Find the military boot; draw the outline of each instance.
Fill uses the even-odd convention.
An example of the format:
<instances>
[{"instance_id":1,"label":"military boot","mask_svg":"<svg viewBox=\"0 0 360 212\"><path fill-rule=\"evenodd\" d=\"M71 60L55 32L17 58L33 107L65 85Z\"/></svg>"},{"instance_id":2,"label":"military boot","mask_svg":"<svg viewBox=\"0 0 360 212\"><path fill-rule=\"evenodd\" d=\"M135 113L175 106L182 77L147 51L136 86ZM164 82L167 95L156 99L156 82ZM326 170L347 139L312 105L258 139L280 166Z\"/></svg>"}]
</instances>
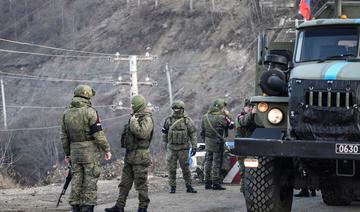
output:
<instances>
[{"instance_id":1,"label":"military boot","mask_svg":"<svg viewBox=\"0 0 360 212\"><path fill-rule=\"evenodd\" d=\"M147 208L138 208L138 211L136 212L147 212Z\"/></svg>"},{"instance_id":2,"label":"military boot","mask_svg":"<svg viewBox=\"0 0 360 212\"><path fill-rule=\"evenodd\" d=\"M94 205L81 205L80 207L80 211L83 212L94 212Z\"/></svg>"},{"instance_id":3,"label":"military boot","mask_svg":"<svg viewBox=\"0 0 360 212\"><path fill-rule=\"evenodd\" d=\"M241 182L240 185L240 192L243 193L245 192L244 187L244 186Z\"/></svg>"},{"instance_id":4,"label":"military boot","mask_svg":"<svg viewBox=\"0 0 360 212\"><path fill-rule=\"evenodd\" d=\"M197 191L190 185L185 186L187 187L187 188L186 192L189 193L197 193Z\"/></svg>"},{"instance_id":5,"label":"military boot","mask_svg":"<svg viewBox=\"0 0 360 212\"><path fill-rule=\"evenodd\" d=\"M116 206L114 206L110 208L105 208L105 212L124 212L124 208L123 207L119 207L115 205Z\"/></svg>"},{"instance_id":6,"label":"military boot","mask_svg":"<svg viewBox=\"0 0 360 212\"><path fill-rule=\"evenodd\" d=\"M297 194L293 195L296 197L309 197L310 196L309 193L308 189L301 189L301 191Z\"/></svg>"},{"instance_id":7,"label":"military boot","mask_svg":"<svg viewBox=\"0 0 360 212\"><path fill-rule=\"evenodd\" d=\"M214 183L212 187L213 190L226 190L226 188L222 187L221 184L217 183Z\"/></svg>"},{"instance_id":8,"label":"military boot","mask_svg":"<svg viewBox=\"0 0 360 212\"><path fill-rule=\"evenodd\" d=\"M205 188L206 190L211 189L212 189L212 183L210 182L205 182Z\"/></svg>"},{"instance_id":9,"label":"military boot","mask_svg":"<svg viewBox=\"0 0 360 212\"><path fill-rule=\"evenodd\" d=\"M87 211L85 212L94 212L94 205L90 205L87 207Z\"/></svg>"},{"instance_id":10,"label":"military boot","mask_svg":"<svg viewBox=\"0 0 360 212\"><path fill-rule=\"evenodd\" d=\"M315 189L311 189L311 196L314 197L316 196L316 192Z\"/></svg>"},{"instance_id":11,"label":"military boot","mask_svg":"<svg viewBox=\"0 0 360 212\"><path fill-rule=\"evenodd\" d=\"M80 207L80 205L71 205L71 211L74 212L81 212Z\"/></svg>"},{"instance_id":12,"label":"military boot","mask_svg":"<svg viewBox=\"0 0 360 212\"><path fill-rule=\"evenodd\" d=\"M170 193L176 193L176 186L171 186L169 192Z\"/></svg>"}]
</instances>

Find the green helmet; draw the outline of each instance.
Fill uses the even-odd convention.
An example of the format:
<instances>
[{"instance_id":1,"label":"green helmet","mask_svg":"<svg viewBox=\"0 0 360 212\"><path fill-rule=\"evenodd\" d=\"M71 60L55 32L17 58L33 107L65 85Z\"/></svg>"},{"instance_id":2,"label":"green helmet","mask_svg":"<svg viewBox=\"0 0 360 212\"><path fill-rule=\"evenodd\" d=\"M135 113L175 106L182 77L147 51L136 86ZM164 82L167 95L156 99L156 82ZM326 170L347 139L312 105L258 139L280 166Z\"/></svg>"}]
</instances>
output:
<instances>
[{"instance_id":1,"label":"green helmet","mask_svg":"<svg viewBox=\"0 0 360 212\"><path fill-rule=\"evenodd\" d=\"M174 109L185 109L185 103L184 102L180 100L177 100L173 102L171 108Z\"/></svg>"},{"instance_id":2,"label":"green helmet","mask_svg":"<svg viewBox=\"0 0 360 212\"><path fill-rule=\"evenodd\" d=\"M147 105L145 98L141 95L137 95L133 97L131 102L131 106L133 110L133 112L136 112L134 113L144 110L146 107L146 103Z\"/></svg>"},{"instance_id":3,"label":"green helmet","mask_svg":"<svg viewBox=\"0 0 360 212\"><path fill-rule=\"evenodd\" d=\"M252 104L249 98L245 98L244 102L244 106L252 107L253 106L253 102Z\"/></svg>"},{"instance_id":4,"label":"green helmet","mask_svg":"<svg viewBox=\"0 0 360 212\"><path fill-rule=\"evenodd\" d=\"M213 104L213 106L219 108L217 109L221 109L224 108L227 104L225 100L223 99L219 99L221 98L217 99L216 99Z\"/></svg>"},{"instance_id":5,"label":"green helmet","mask_svg":"<svg viewBox=\"0 0 360 212\"><path fill-rule=\"evenodd\" d=\"M86 85L79 85L75 88L74 93L74 97L82 97L88 99L89 99L94 96L95 96L95 92L90 86Z\"/></svg>"}]
</instances>

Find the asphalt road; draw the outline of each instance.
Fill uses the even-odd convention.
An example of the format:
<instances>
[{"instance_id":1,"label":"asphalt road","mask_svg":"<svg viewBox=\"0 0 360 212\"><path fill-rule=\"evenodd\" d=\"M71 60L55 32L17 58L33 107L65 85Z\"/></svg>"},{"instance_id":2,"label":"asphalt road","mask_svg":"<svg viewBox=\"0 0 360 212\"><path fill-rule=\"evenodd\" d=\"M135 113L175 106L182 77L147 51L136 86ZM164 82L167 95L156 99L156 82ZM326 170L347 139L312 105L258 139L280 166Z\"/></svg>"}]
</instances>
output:
<instances>
[{"instance_id":1,"label":"asphalt road","mask_svg":"<svg viewBox=\"0 0 360 212\"><path fill-rule=\"evenodd\" d=\"M177 194L170 194L166 192L152 193L150 196L151 202L148 211L153 212L246 212L246 209L244 197L240 194L238 186L226 186L227 190L225 191L218 191L206 190L201 186L195 186L199 193L195 194L187 194L184 187L183 189L179 184ZM350 206L344 207L333 207L327 206L323 203L319 192L317 192L317 197L299 198L294 197L292 211L295 212L360 212L360 202L353 202ZM130 198L129 197L125 211L132 212L137 210L138 204L137 196L134 196ZM96 206L96 212L102 212L107 207L111 207L114 203L109 204Z\"/></svg>"}]
</instances>

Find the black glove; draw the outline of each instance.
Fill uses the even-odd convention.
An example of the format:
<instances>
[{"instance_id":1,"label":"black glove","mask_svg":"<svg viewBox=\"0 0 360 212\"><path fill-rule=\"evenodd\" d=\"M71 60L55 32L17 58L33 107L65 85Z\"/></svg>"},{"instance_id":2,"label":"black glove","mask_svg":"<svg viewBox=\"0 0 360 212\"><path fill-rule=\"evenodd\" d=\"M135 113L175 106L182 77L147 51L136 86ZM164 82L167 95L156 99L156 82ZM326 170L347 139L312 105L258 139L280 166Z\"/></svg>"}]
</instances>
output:
<instances>
[{"instance_id":1,"label":"black glove","mask_svg":"<svg viewBox=\"0 0 360 212\"><path fill-rule=\"evenodd\" d=\"M192 148L191 152L191 156L194 156L196 153L196 148Z\"/></svg>"},{"instance_id":2,"label":"black glove","mask_svg":"<svg viewBox=\"0 0 360 212\"><path fill-rule=\"evenodd\" d=\"M167 130L164 126L161 130L161 133L166 134L168 134L168 128Z\"/></svg>"}]
</instances>

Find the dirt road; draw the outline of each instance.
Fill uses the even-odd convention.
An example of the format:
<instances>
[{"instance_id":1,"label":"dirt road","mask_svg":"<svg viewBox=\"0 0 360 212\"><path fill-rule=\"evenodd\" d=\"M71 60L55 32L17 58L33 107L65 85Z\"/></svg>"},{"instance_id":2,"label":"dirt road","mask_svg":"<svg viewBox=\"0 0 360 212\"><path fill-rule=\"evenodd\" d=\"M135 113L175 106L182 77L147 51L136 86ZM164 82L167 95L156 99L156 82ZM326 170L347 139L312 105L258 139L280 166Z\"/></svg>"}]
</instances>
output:
<instances>
[{"instance_id":1,"label":"dirt road","mask_svg":"<svg viewBox=\"0 0 360 212\"><path fill-rule=\"evenodd\" d=\"M244 197L240 194L238 186L226 186L227 190L225 191L211 191L204 190L202 186L195 186L199 193L195 194L187 194L183 188L179 190L176 194L170 194L166 192L157 193L151 196L151 203L148 211L165 212L186 212L184 211L193 212L246 212ZM354 202L351 206L343 207L331 207L327 206L323 203L319 192L317 192L317 196L309 198L294 198L292 212L340 212L356 212L360 211L360 202ZM137 210L137 206L138 202L136 197L134 197L129 199L126 211L132 212ZM105 207L111 207L114 203L97 206L96 212L103 212Z\"/></svg>"},{"instance_id":2,"label":"dirt road","mask_svg":"<svg viewBox=\"0 0 360 212\"><path fill-rule=\"evenodd\" d=\"M240 193L238 186L226 186L227 191L220 191L204 190L203 186L194 186L198 190L198 194L186 194L182 180L179 180L178 189L176 194L169 194L167 191L166 179L162 178L154 177L150 181L149 189L150 193L151 203L149 207L150 212L245 212L246 210L244 198ZM55 208L57 196L61 189L61 185L50 185L50 186L22 189L8 189L0 190L0 212L33 212L70 211L67 200L69 194L67 192L59 208ZM331 207L327 206L323 203L319 191L316 197L306 198L294 198L293 207L292 212L356 212L360 211L360 202L354 202L351 206L345 207ZM118 191L117 187L118 181L114 180L111 181L99 181L98 199L99 204L96 208L95 212L102 212L107 207L111 207L114 203L117 197ZM127 204L126 211L131 212L136 211L138 206L137 194L132 188Z\"/></svg>"}]
</instances>

